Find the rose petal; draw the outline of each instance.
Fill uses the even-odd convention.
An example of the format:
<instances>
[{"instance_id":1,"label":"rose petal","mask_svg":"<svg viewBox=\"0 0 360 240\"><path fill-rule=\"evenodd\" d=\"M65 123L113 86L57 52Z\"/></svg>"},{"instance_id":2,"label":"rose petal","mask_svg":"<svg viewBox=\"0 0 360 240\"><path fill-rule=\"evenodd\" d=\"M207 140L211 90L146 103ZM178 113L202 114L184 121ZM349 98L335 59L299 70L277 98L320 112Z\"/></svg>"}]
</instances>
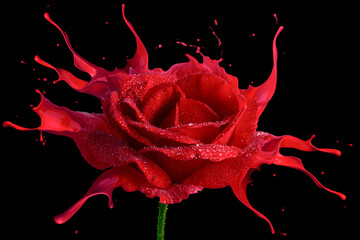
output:
<instances>
[{"instance_id":1,"label":"rose petal","mask_svg":"<svg viewBox=\"0 0 360 240\"><path fill-rule=\"evenodd\" d=\"M190 161L181 161L173 159L162 153L158 151L150 151L143 154L147 157L151 159L166 172L169 176L173 183L182 183L185 178L186 178L201 168L209 162L208 160L200 159L194 159Z\"/></svg>"},{"instance_id":2,"label":"rose petal","mask_svg":"<svg viewBox=\"0 0 360 240\"><path fill-rule=\"evenodd\" d=\"M123 166L135 163L139 169L142 171L149 183L159 188L168 188L171 183L170 179L166 172L153 162L135 151L126 144L119 139L112 136L104 132L100 131L94 131L78 138L75 138L76 143L77 142L79 149L83 154L84 157L88 157L89 155L93 158L97 159L98 161L110 164L112 166Z\"/></svg>"},{"instance_id":3,"label":"rose petal","mask_svg":"<svg viewBox=\"0 0 360 240\"><path fill-rule=\"evenodd\" d=\"M165 189L161 189L149 187L140 188L139 190L144 193L147 197L151 198L156 197L156 196L160 198L160 202L164 204L171 204L178 203L188 198L190 194L194 194L202 190L203 188L204 187L183 183L179 183L181 184L175 184L170 187L171 188Z\"/></svg>"},{"instance_id":4,"label":"rose petal","mask_svg":"<svg viewBox=\"0 0 360 240\"><path fill-rule=\"evenodd\" d=\"M247 147L256 131L257 127L258 120L261 113L259 113L258 109L258 105L252 101L249 101L249 99L252 98L245 94L244 95L246 99L246 107L239 118L236 125L232 135L228 142L228 145L236 146L240 148L245 148Z\"/></svg>"},{"instance_id":5,"label":"rose petal","mask_svg":"<svg viewBox=\"0 0 360 240\"><path fill-rule=\"evenodd\" d=\"M142 174L138 171L131 167L116 167L108 170L101 174L98 178L92 185L86 194L78 201L67 210L65 212L54 217L55 222L59 224L65 223L67 221L78 211L87 200L89 198L96 195L103 194L109 198L108 203L109 207L113 209L112 192L116 187L121 186L125 190L129 192L138 190L138 185L144 185L144 178Z\"/></svg>"},{"instance_id":6,"label":"rose petal","mask_svg":"<svg viewBox=\"0 0 360 240\"><path fill-rule=\"evenodd\" d=\"M246 107L246 105L244 97L240 95L238 95L239 110L237 114L229 120L227 125L226 126L222 131L222 132L217 135L215 139L213 139L212 143L214 144L227 145L231 145L229 142L233 135L235 130L236 129L243 114Z\"/></svg>"},{"instance_id":7,"label":"rose petal","mask_svg":"<svg viewBox=\"0 0 360 240\"><path fill-rule=\"evenodd\" d=\"M223 68L219 66L220 60L213 60L206 56L203 56L203 63L199 63L195 58L190 55L186 54L189 60L189 62L174 64L166 73L166 74L177 79L181 79L190 75L208 73L215 75L221 78L229 83L233 87L234 92L238 92L238 79L230 74L227 74Z\"/></svg>"},{"instance_id":8,"label":"rose petal","mask_svg":"<svg viewBox=\"0 0 360 240\"><path fill-rule=\"evenodd\" d=\"M204 68L206 67L211 73L216 75L220 77L229 83L233 88L234 92L238 92L238 81L237 77L231 75L226 73L224 68L222 68L219 64L222 60L223 59L217 60L213 60L206 56L203 56L203 64Z\"/></svg>"},{"instance_id":9,"label":"rose petal","mask_svg":"<svg viewBox=\"0 0 360 240\"><path fill-rule=\"evenodd\" d=\"M206 188L222 188L231 185L234 179L238 178L240 174L244 174L248 169L253 167L255 168L264 163L262 162L258 162L259 165L253 165L254 160L259 149L262 145L265 139L269 135L264 133L260 133L253 136L251 143L248 147L240 150L236 150L239 148L234 148L238 153L235 157L231 158L232 153L228 158L221 161L216 162L212 162L206 165L200 169L183 181L185 182L194 185L202 186Z\"/></svg>"},{"instance_id":10,"label":"rose petal","mask_svg":"<svg viewBox=\"0 0 360 240\"><path fill-rule=\"evenodd\" d=\"M104 111L106 114L109 120L112 124L111 124L116 130L121 131L125 131L131 137L143 144L148 145L153 145L153 144L150 140L145 137L134 128L130 125L128 123L121 108L121 102L119 97L119 93L116 91L111 91L109 99L107 103L103 103L105 104Z\"/></svg>"},{"instance_id":11,"label":"rose petal","mask_svg":"<svg viewBox=\"0 0 360 240\"><path fill-rule=\"evenodd\" d=\"M166 71L166 74L177 79L180 79L189 75L205 72L201 64L193 57L191 55L185 54L187 56L189 60L189 62L175 64L170 68Z\"/></svg>"},{"instance_id":12,"label":"rose petal","mask_svg":"<svg viewBox=\"0 0 360 240\"><path fill-rule=\"evenodd\" d=\"M194 124L206 122L215 122L220 120L220 116L205 104L199 101L191 99L180 98L179 105L179 123L182 124L187 124L191 123Z\"/></svg>"},{"instance_id":13,"label":"rose petal","mask_svg":"<svg viewBox=\"0 0 360 240\"><path fill-rule=\"evenodd\" d=\"M178 86L174 84L168 83L166 84L161 84L154 87L149 90L145 95L142 101L142 110L143 114L147 120L153 124L153 125L158 126L168 114L176 105L180 98L184 96L184 95Z\"/></svg>"},{"instance_id":14,"label":"rose petal","mask_svg":"<svg viewBox=\"0 0 360 240\"><path fill-rule=\"evenodd\" d=\"M197 124L188 123L190 124L181 125L177 127L170 127L166 129L169 131L181 135L189 137L202 143L209 143L211 142L219 135L227 121L220 121L216 122L213 122Z\"/></svg>"},{"instance_id":15,"label":"rose petal","mask_svg":"<svg viewBox=\"0 0 360 240\"><path fill-rule=\"evenodd\" d=\"M146 147L138 151L147 156L148 153L156 152L164 154L170 158L174 160L185 161L196 159L201 159L208 160L213 162L217 162L222 161L229 158L234 158L238 156L242 151L236 147L220 145L210 144L196 144L196 145L173 147L159 148L161 147Z\"/></svg>"},{"instance_id":16,"label":"rose petal","mask_svg":"<svg viewBox=\"0 0 360 240\"><path fill-rule=\"evenodd\" d=\"M126 119L127 123L134 129L139 133L141 134L141 136L147 139L147 141L151 142L150 147L151 145L160 146L178 146L184 144L199 144L200 142L190 137L173 132L149 124L139 123L141 122L136 122L130 119Z\"/></svg>"},{"instance_id":17,"label":"rose petal","mask_svg":"<svg viewBox=\"0 0 360 240\"><path fill-rule=\"evenodd\" d=\"M254 135L252 139L250 144L245 149L233 148L227 146L222 149L225 151L218 151L219 155L226 157L220 161L214 161L210 163L205 165L197 171L184 180L185 183L188 183L193 185L202 186L206 188L222 188L228 186L241 174L245 171L246 172L251 167L255 157L258 150L262 145L264 141L264 139L268 137L268 134L264 133L259 133Z\"/></svg>"},{"instance_id":18,"label":"rose petal","mask_svg":"<svg viewBox=\"0 0 360 240\"><path fill-rule=\"evenodd\" d=\"M137 106L133 98L125 98L121 103L122 112L124 115L129 117L135 121L136 121L149 124L148 120L146 118Z\"/></svg>"},{"instance_id":19,"label":"rose petal","mask_svg":"<svg viewBox=\"0 0 360 240\"><path fill-rule=\"evenodd\" d=\"M177 127L179 124L179 107L178 102L173 109L168 113L164 119L160 122L159 127L164 129L172 127Z\"/></svg>"},{"instance_id":20,"label":"rose petal","mask_svg":"<svg viewBox=\"0 0 360 240\"><path fill-rule=\"evenodd\" d=\"M77 145L83 157L93 166L99 169L104 169L113 166L122 166L135 163L145 176L148 181L155 186L161 188L168 188L171 182L167 174L158 166L153 162L139 154L125 143L122 136L109 125L103 115L78 112L74 112L64 107L58 107L41 95L41 103L33 110L38 113L41 119L41 123L40 127L32 129L24 128L8 122L3 123L6 126L11 126L21 130L39 130L66 136L72 138Z\"/></svg>"},{"instance_id":21,"label":"rose petal","mask_svg":"<svg viewBox=\"0 0 360 240\"><path fill-rule=\"evenodd\" d=\"M275 232L269 220L263 215L252 207L246 196L246 187L250 180L250 175L257 167L261 165L253 166L252 163L256 157L259 148L262 146L263 142L268 136L267 134L261 133L253 136L251 143L248 147L242 150L238 156L221 161L208 164L184 180L185 183L201 186L208 188L223 188L227 186L231 186L234 193L242 203L252 210L255 214L267 221L271 227L271 231ZM255 167L253 169L249 166Z\"/></svg>"},{"instance_id":22,"label":"rose petal","mask_svg":"<svg viewBox=\"0 0 360 240\"><path fill-rule=\"evenodd\" d=\"M226 116L235 114L239 111L239 107L238 98L234 91L232 86L228 83L222 79L217 76L210 74L203 73L205 74L196 74L185 77L179 80L177 84L185 94L186 98L191 99L197 100L204 103L208 106L222 118L225 118Z\"/></svg>"},{"instance_id":23,"label":"rose petal","mask_svg":"<svg viewBox=\"0 0 360 240\"><path fill-rule=\"evenodd\" d=\"M140 152L152 160L168 173L173 182L181 182L188 177L201 169L208 169L206 165L212 162L219 162L231 158L236 158L241 152L239 148L221 145L207 144L196 144L196 145L176 147L168 147L164 148L156 147L147 147L140 150ZM196 185L204 186L196 182L192 182Z\"/></svg>"},{"instance_id":24,"label":"rose petal","mask_svg":"<svg viewBox=\"0 0 360 240\"><path fill-rule=\"evenodd\" d=\"M156 188L147 182L142 173L130 166L124 167L115 167L108 170L101 174L98 178L92 185L86 194L66 211L54 217L55 223L62 224L69 220L83 205L90 197L102 194L108 196L108 204L110 208L113 208L112 193L115 188L122 187L125 191L130 192L138 190L144 193L149 198L159 197L161 202L164 204L178 203L185 199L190 195L202 190L204 188L185 183L172 185L167 189Z\"/></svg>"}]
</instances>

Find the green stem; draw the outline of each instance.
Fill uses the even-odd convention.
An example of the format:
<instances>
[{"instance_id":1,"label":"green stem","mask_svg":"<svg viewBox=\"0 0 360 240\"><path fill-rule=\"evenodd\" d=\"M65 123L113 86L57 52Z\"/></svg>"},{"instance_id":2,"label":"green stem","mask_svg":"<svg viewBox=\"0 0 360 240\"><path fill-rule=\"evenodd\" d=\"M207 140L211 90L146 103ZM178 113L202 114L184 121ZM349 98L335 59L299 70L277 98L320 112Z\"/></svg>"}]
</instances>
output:
<instances>
[{"instance_id":1,"label":"green stem","mask_svg":"<svg viewBox=\"0 0 360 240\"><path fill-rule=\"evenodd\" d=\"M159 204L158 220L157 231L157 240L164 240L164 233L165 225L166 215L168 204L162 204L160 201Z\"/></svg>"}]
</instances>

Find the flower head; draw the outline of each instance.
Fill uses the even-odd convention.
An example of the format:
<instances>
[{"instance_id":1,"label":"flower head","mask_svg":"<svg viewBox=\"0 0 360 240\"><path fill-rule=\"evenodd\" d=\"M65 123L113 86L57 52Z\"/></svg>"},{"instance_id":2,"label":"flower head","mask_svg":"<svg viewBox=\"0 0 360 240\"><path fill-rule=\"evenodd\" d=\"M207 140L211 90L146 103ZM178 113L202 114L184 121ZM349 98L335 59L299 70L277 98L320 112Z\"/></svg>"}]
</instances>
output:
<instances>
[{"instance_id":1,"label":"flower head","mask_svg":"<svg viewBox=\"0 0 360 240\"><path fill-rule=\"evenodd\" d=\"M251 206L246 195L246 188L250 181L251 174L263 164L273 164L295 168L309 175L317 185L345 199L344 195L326 188L318 182L314 176L305 170L300 159L290 156L284 156L279 152L281 148L294 148L304 151L320 151L340 155L339 150L317 148L312 145L311 139L304 141L292 136L275 136L268 133L257 131L258 119L273 95L276 87L277 71L277 58L276 39L283 28L281 26L275 35L272 48L273 56L273 67L269 77L261 86L238 89L238 79L228 73L219 65L220 61L203 56L202 64L188 54L188 62L175 64L165 71L160 68L149 70L148 65L149 58L145 47L133 27L125 17L123 4L123 14L125 22L134 35L137 47L134 56L129 60L124 68L108 71L89 62L77 54L72 47L66 33L45 13L45 18L61 31L68 47L73 54L75 67L91 75L90 82L79 79L66 70L54 66L36 56L35 61L56 71L60 78L56 81L64 81L76 91L92 95L100 99L102 105L103 113L98 114L73 111L65 107L59 107L52 103L39 92L41 99L40 104L33 109L41 117L41 125L33 129L25 128L6 121L3 126L10 126L20 130L39 130L73 138L85 160L95 168L105 170L93 184L84 197L63 213L54 218L57 223L65 222L74 215L89 197L103 193L109 197L109 207L113 206L111 194L114 188L121 187L126 191L140 191L150 198L159 197L162 203L178 203L205 188L223 188L229 185L238 199L260 217L266 220L274 231L269 220Z\"/></svg>"}]
</instances>

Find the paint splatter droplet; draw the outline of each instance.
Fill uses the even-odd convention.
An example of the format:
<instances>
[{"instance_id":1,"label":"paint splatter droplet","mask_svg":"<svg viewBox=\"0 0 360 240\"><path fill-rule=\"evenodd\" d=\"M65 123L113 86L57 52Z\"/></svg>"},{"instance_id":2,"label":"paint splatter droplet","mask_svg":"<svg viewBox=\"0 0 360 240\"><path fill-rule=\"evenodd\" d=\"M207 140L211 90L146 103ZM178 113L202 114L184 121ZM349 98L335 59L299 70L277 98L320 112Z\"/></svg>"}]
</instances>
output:
<instances>
[{"instance_id":1,"label":"paint splatter droplet","mask_svg":"<svg viewBox=\"0 0 360 240\"><path fill-rule=\"evenodd\" d=\"M276 24L278 24L278 20L277 15L275 12L273 15L276 21Z\"/></svg>"}]
</instances>

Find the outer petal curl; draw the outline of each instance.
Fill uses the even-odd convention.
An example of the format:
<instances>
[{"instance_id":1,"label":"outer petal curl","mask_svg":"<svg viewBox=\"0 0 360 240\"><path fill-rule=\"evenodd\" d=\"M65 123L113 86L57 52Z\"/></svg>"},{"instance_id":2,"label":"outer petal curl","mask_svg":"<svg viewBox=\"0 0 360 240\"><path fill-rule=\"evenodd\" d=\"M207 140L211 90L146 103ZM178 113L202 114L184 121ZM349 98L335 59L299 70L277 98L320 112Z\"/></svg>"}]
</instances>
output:
<instances>
[{"instance_id":1,"label":"outer petal curl","mask_svg":"<svg viewBox=\"0 0 360 240\"><path fill-rule=\"evenodd\" d=\"M139 190L145 194L148 198L159 197L161 202L165 204L170 203L178 203L185 199L190 195L202 190L202 187L194 186L190 184L176 184L167 189L163 189L157 188L150 184L149 183L141 172L131 166L127 166L123 167L115 167L108 170L101 174L98 178L92 185L86 194L66 211L54 217L55 223L61 224L69 220L83 205L87 200L89 198L93 196L102 194L108 196L108 204L110 208L113 208L112 193L115 188L122 187L125 191L130 192Z\"/></svg>"},{"instance_id":2,"label":"outer petal curl","mask_svg":"<svg viewBox=\"0 0 360 240\"><path fill-rule=\"evenodd\" d=\"M121 131L120 133L112 129L102 114L92 114L81 112L75 112L63 107L56 106L48 100L40 93L41 97L41 103L33 110L38 113L41 119L41 125L37 128L32 129L21 127L9 122L5 122L3 126L10 126L20 130L28 131L29 130L35 130L46 131L52 133L69 137L74 140L83 156L91 165L99 169L104 169L113 166L122 166L135 163L144 174L147 180L156 187L163 188L169 188L171 181L167 174L158 166L155 163L138 153L127 145L122 139L126 136L121 136Z\"/></svg>"},{"instance_id":3,"label":"outer petal curl","mask_svg":"<svg viewBox=\"0 0 360 240\"><path fill-rule=\"evenodd\" d=\"M82 206L90 197L101 194L108 196L109 200L109 207L113 209L112 192L116 187L121 186L125 190L129 192L137 190L138 185L142 185L145 179L142 174L138 171L131 167L116 167L118 168L113 168L102 173L83 197L67 210L63 213L56 216L54 219L56 223L61 224L69 220Z\"/></svg>"},{"instance_id":4,"label":"outer petal curl","mask_svg":"<svg viewBox=\"0 0 360 240\"><path fill-rule=\"evenodd\" d=\"M301 171L307 174L315 183L319 187L339 196L343 200L347 199L344 194L331 190L325 187L310 173L305 169L300 159L292 156L284 156L279 152L281 148L293 148L304 151L318 151L335 154L335 155L340 156L340 151L334 149L322 148L317 148L310 143L314 136L308 140L304 141L295 137L287 135L278 137L268 134L263 140L262 144L258 145L258 150L254 156L246 171L238 177L234 178L234 181L230 185L234 193L240 201L250 209L257 215L265 220L269 223L272 233L275 233L274 229L270 221L262 214L251 206L247 198L246 193L247 185L251 182L250 178L251 174L263 164L274 164L293 168Z\"/></svg>"}]
</instances>

